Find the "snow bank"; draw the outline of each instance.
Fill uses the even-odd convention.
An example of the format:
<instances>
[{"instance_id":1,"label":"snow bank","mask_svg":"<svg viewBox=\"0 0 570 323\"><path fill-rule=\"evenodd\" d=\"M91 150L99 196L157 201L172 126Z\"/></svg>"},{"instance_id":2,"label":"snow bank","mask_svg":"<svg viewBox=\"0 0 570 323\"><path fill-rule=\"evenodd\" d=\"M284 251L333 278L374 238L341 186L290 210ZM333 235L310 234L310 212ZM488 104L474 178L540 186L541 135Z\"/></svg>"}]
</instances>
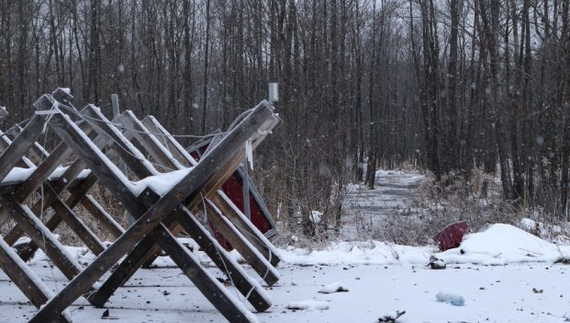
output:
<instances>
[{"instance_id":1,"label":"snow bank","mask_svg":"<svg viewBox=\"0 0 570 323\"><path fill-rule=\"evenodd\" d=\"M415 264L424 264L435 249L435 246L421 247L414 247L398 245L375 241L367 241L365 242L336 242L329 245L321 250L312 250L304 248L297 248L289 247L281 251L282 258L285 262L304 265L323 264L331 265L354 264L381 265L406 263Z\"/></svg>"},{"instance_id":2,"label":"snow bank","mask_svg":"<svg viewBox=\"0 0 570 323\"><path fill-rule=\"evenodd\" d=\"M511 225L503 224L495 224L490 226L484 231L465 236L460 247L437 253L436 245L419 247L404 246L375 241L357 242L335 242L319 250L289 247L281 251L283 260L288 263L304 265L338 265L355 264L378 265L405 264L417 265L429 263L430 256L434 255L447 263L468 264L500 265L509 263L532 262L553 262L562 256L570 257L570 246L561 246L553 244Z\"/></svg>"},{"instance_id":3,"label":"snow bank","mask_svg":"<svg viewBox=\"0 0 570 323\"><path fill-rule=\"evenodd\" d=\"M557 246L525 231L514 226L505 224L495 224L490 226L484 231L468 235L464 239L459 248L451 249L437 255L449 263L473 263L489 265L500 265L509 263L526 262L552 262L562 256L567 256L570 252L570 246Z\"/></svg>"}]
</instances>

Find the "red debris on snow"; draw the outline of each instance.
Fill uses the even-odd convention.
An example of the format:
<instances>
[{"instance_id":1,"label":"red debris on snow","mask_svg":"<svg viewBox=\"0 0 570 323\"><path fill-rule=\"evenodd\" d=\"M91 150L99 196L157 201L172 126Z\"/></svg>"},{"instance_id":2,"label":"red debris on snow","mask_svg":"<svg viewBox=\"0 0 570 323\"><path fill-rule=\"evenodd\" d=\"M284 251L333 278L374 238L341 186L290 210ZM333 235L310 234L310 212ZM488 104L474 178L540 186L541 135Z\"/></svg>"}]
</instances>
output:
<instances>
[{"instance_id":1,"label":"red debris on snow","mask_svg":"<svg viewBox=\"0 0 570 323\"><path fill-rule=\"evenodd\" d=\"M440 250L443 251L453 248L459 247L465 233L468 229L468 225L465 221L461 221L449 225L440 232L433 237L433 240L437 243Z\"/></svg>"}]
</instances>

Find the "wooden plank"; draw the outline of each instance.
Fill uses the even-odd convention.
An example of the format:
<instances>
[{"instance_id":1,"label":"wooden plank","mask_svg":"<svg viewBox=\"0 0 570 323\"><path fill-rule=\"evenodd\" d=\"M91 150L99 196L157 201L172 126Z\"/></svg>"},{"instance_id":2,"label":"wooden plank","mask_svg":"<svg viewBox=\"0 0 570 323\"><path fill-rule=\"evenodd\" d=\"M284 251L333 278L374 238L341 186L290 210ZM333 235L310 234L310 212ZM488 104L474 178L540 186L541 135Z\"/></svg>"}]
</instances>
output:
<instances>
[{"instance_id":1,"label":"wooden plank","mask_svg":"<svg viewBox=\"0 0 570 323\"><path fill-rule=\"evenodd\" d=\"M0 182L2 182L12 169L15 166L20 162L28 150L34 143L41 133L45 122L41 116L35 115L28 123L26 126L4 151L0 156ZM2 225L9 217L5 214L0 214L0 225Z\"/></svg>"},{"instance_id":2,"label":"wooden plank","mask_svg":"<svg viewBox=\"0 0 570 323\"><path fill-rule=\"evenodd\" d=\"M273 111L265 106L259 106L232 131L206 156L168 192L163 195L152 207L145 212L140 204L136 204L136 196L129 197L123 203L129 212L138 220L133 224L110 246L61 291L46 304L32 319L29 323L39 323L54 317L79 297L103 275L107 270L138 243L143 237L154 229L166 215L170 213L184 201L197 204L203 190L207 193L218 189L223 181L239 166L244 157L243 146L246 140L256 135L261 125L267 125L270 130L269 119L273 119L273 126L276 122ZM99 179L110 186L120 186L123 190L126 186L120 178L108 169L101 169L107 164L87 150L93 146L85 141L86 148L80 145L84 140L71 123L66 121L62 115L51 115L49 122L50 126L71 146L75 145L76 151L86 162L92 164L92 171L99 172ZM223 301L225 315L231 320L244 314L241 305L237 303L230 297L222 301L223 295L213 303L215 307ZM130 193L120 192L121 196ZM47 105L35 105L40 108Z\"/></svg>"},{"instance_id":3,"label":"wooden plank","mask_svg":"<svg viewBox=\"0 0 570 323\"><path fill-rule=\"evenodd\" d=\"M90 174L74 189L72 194L65 203L72 209L79 201L78 196L83 196L97 181L96 175ZM56 193L60 192L64 187L56 185L45 191L43 202L41 199L33 206L32 211L34 214L39 215L42 209L52 204L58 197ZM38 249L38 245L33 241L31 241L23 248L18 252L21 258L26 261L30 259ZM58 213L54 213L48 220L45 225L48 230L53 231L61 223L62 219ZM5 238L8 243L13 244L23 232L18 226L11 230ZM73 169L70 167L69 171L73 172Z\"/></svg>"},{"instance_id":4,"label":"wooden plank","mask_svg":"<svg viewBox=\"0 0 570 323\"><path fill-rule=\"evenodd\" d=\"M154 253L158 253L161 250L153 246L154 242L145 239L140 243L136 247L119 266L96 293L92 294L92 300L98 303L98 306L102 306L116 289L124 284L140 266L142 261ZM222 271L227 271L230 278L235 282L238 289L246 296L253 298L260 297L258 293L251 293L253 287L247 283L247 278L238 269L234 268L228 269L227 267L231 260L222 258L225 254L225 250L221 251L213 246L210 235L204 233L207 232L196 222L190 222L190 226L184 229L194 237L200 236L202 240L196 240L203 244L201 246L215 262ZM127 128L132 129L131 134L140 141L154 159L170 168L173 167L179 169L183 167L180 163L174 163L171 156L157 140L152 140L153 135L147 135L148 131L131 112L127 111L113 121L120 122ZM273 268L264 267L260 269L271 285L278 280L278 276ZM258 311L264 311L270 306L268 302L254 298L251 303L256 305ZM263 261L260 259L256 268L262 267ZM249 252L252 256L247 258L252 259L254 252ZM245 249L248 247L243 247L240 249ZM129 131L124 134L127 136ZM216 241L215 245L219 246Z\"/></svg>"},{"instance_id":5,"label":"wooden plank","mask_svg":"<svg viewBox=\"0 0 570 323\"><path fill-rule=\"evenodd\" d=\"M146 237L139 242L126 256L124 260L120 263L98 289L89 295L89 301L97 307L104 307L105 304L118 288L124 285L136 272L140 268L145 264L150 256L154 254L154 251L149 252L149 250L156 248L161 250L156 243L151 237ZM172 217L162 222L168 226L168 230L172 232L179 225L171 220Z\"/></svg>"},{"instance_id":6,"label":"wooden plank","mask_svg":"<svg viewBox=\"0 0 570 323\"><path fill-rule=\"evenodd\" d=\"M31 159L36 164L38 164L50 154L36 141L32 145L27 152L27 158ZM20 126L15 126L10 129L6 134L10 135L15 138L21 132L23 128L19 127Z\"/></svg>"},{"instance_id":7,"label":"wooden plank","mask_svg":"<svg viewBox=\"0 0 570 323\"><path fill-rule=\"evenodd\" d=\"M0 156L0 182L4 179L16 164L26 153L34 143L42 132L45 122L44 118L38 115L34 115L27 125Z\"/></svg>"},{"instance_id":8,"label":"wooden plank","mask_svg":"<svg viewBox=\"0 0 570 323\"><path fill-rule=\"evenodd\" d=\"M172 156L161 144L153 135L150 135L148 129L129 111L125 111L122 115L114 120L122 123L126 128L131 129L130 133L141 142L153 158L166 167L179 169L183 167L180 163L173 163ZM240 246L237 249L247 256L243 257L252 263L250 264L266 281L270 285L276 283L279 278L274 268L268 263L257 253L252 250L248 250L252 245L246 244L241 235L236 231L228 229L223 232L231 236L231 241L235 244ZM152 258L145 263L149 266L161 250L150 245L144 247L148 250L146 255L138 254L135 255L137 263L142 259ZM131 265L131 272L127 274L125 278L114 278L113 280L120 281L122 285L138 268ZM225 271L223 267L223 262L218 262L222 271ZM93 118L103 118L99 115L89 115ZM135 264L135 259L125 262L131 264ZM226 223L221 220L217 222L224 226ZM115 275L119 275L122 271L115 271ZM214 251L211 256L217 256ZM213 218L217 214L212 214ZM273 259L278 259L278 257L273 257ZM155 256L148 255L153 253ZM234 277L234 280L239 279Z\"/></svg>"},{"instance_id":9,"label":"wooden plank","mask_svg":"<svg viewBox=\"0 0 570 323\"><path fill-rule=\"evenodd\" d=\"M45 153L46 157L27 179L15 190L13 194L17 201L21 203L33 193L42 185L61 163L62 160L69 156L72 151L65 143L61 143L49 154ZM0 209L0 223L3 223L8 216L4 209ZM83 127L86 132L91 131L90 127ZM39 145L36 141L35 145Z\"/></svg>"},{"instance_id":10,"label":"wooden plank","mask_svg":"<svg viewBox=\"0 0 570 323\"><path fill-rule=\"evenodd\" d=\"M138 214L143 214L145 211L137 200L136 196L126 188L129 188L128 179L102 152L67 116L60 113L56 113L51 115L45 115L49 120L48 124L75 152L97 177L101 183L105 185L123 204L128 210L138 210ZM34 107L40 111L48 109L54 104L54 98L48 95L44 95L34 103Z\"/></svg>"},{"instance_id":11,"label":"wooden plank","mask_svg":"<svg viewBox=\"0 0 570 323\"><path fill-rule=\"evenodd\" d=\"M68 146L62 143L55 148L55 149L34 171L18 188L13 195L18 202L22 202L38 189L48 178L59 165L62 160L69 155L72 151Z\"/></svg>"},{"instance_id":12,"label":"wooden plank","mask_svg":"<svg viewBox=\"0 0 570 323\"><path fill-rule=\"evenodd\" d=\"M4 152L11 144L13 140L10 139L8 134L0 131L0 152ZM23 168L26 168L35 167L35 164L28 159L29 158L22 157L22 158L18 160L15 166Z\"/></svg>"},{"instance_id":13,"label":"wooden plank","mask_svg":"<svg viewBox=\"0 0 570 323\"><path fill-rule=\"evenodd\" d=\"M199 260L185 247L165 228L161 223L157 228L150 233L151 237L160 244L160 247L168 253L171 258L184 273L191 279L194 284L227 320L233 323L250 323L257 322L256 317L246 309L244 305L233 297L227 289L213 276L201 266Z\"/></svg>"},{"instance_id":14,"label":"wooden plank","mask_svg":"<svg viewBox=\"0 0 570 323\"><path fill-rule=\"evenodd\" d=\"M258 251L275 267L280 261L280 255L274 247L260 231L253 227L249 220L231 201L224 192L220 190L217 194L211 198L214 203L231 222L235 225L251 244L255 246Z\"/></svg>"},{"instance_id":15,"label":"wooden plank","mask_svg":"<svg viewBox=\"0 0 570 323\"><path fill-rule=\"evenodd\" d=\"M77 275L81 271L81 267L70 254L65 251L65 248L32 212L29 208L23 206L12 198L4 196L0 196L0 202L4 208L8 209L12 216L18 224L38 246L40 246L57 268L70 280Z\"/></svg>"},{"instance_id":16,"label":"wooden plank","mask_svg":"<svg viewBox=\"0 0 570 323\"><path fill-rule=\"evenodd\" d=\"M145 149L159 164L167 169L172 170L187 168L174 158L174 157L161 143L134 115L131 111L124 111L121 115L114 119L115 123L117 121L123 124L127 130L126 131L139 141Z\"/></svg>"},{"instance_id":17,"label":"wooden plank","mask_svg":"<svg viewBox=\"0 0 570 323\"><path fill-rule=\"evenodd\" d=\"M170 133L152 116L147 116L142 120L142 124L154 134L156 134L155 137L163 139L161 141L166 147L175 159L187 167L193 166L197 163L186 151Z\"/></svg>"},{"instance_id":18,"label":"wooden plank","mask_svg":"<svg viewBox=\"0 0 570 323\"><path fill-rule=\"evenodd\" d=\"M210 235L190 212L185 208L175 212L175 218L198 244L200 247L221 270L226 273L235 286L255 309L259 312L267 310L271 305L270 301L265 297L261 287L257 284L254 285L247 275L235 260L230 257L227 252L214 237ZM276 282L279 278L274 269L270 266L264 266L267 271L266 277L269 281Z\"/></svg>"},{"instance_id":19,"label":"wooden plank","mask_svg":"<svg viewBox=\"0 0 570 323\"><path fill-rule=\"evenodd\" d=\"M84 243L95 255L101 254L105 248L104 244L102 242L89 228L73 211L69 206L58 198L56 198L51 204L51 206L69 227Z\"/></svg>"},{"instance_id":20,"label":"wooden plank","mask_svg":"<svg viewBox=\"0 0 570 323\"><path fill-rule=\"evenodd\" d=\"M70 155L73 151L69 146L62 142L38 165L38 167L34 171L20 186L13 194L18 202L22 202L41 186L60 165L62 161ZM82 169L76 165L76 171L74 174L68 173L65 180L66 184L76 177ZM87 123L80 127L88 136L92 132L92 128ZM76 176L69 176L74 175Z\"/></svg>"},{"instance_id":21,"label":"wooden plank","mask_svg":"<svg viewBox=\"0 0 570 323\"><path fill-rule=\"evenodd\" d=\"M226 217L224 217L211 200L206 200L205 205L208 218L216 228L231 244L266 283L271 286L279 280L279 275L270 262L260 254L254 246L249 243L249 242Z\"/></svg>"},{"instance_id":22,"label":"wooden plank","mask_svg":"<svg viewBox=\"0 0 570 323\"><path fill-rule=\"evenodd\" d=\"M43 207L44 209L48 207L54 199L54 194L60 194L65 188L71 184L74 180L84 169L84 165L80 160L76 160L60 177L56 182L52 184L52 189L46 191L44 195L43 200L44 201L40 200L32 207L32 211L37 215L41 213ZM11 245L23 234L23 231L17 227L15 227L6 235L4 239Z\"/></svg>"},{"instance_id":23,"label":"wooden plank","mask_svg":"<svg viewBox=\"0 0 570 323\"><path fill-rule=\"evenodd\" d=\"M0 267L10 279L22 292L36 308L40 308L44 304L53 296L50 290L44 285L39 277L32 271L29 268L24 261L19 258L8 244L2 239L0 239ZM56 323L71 323L71 321L68 317L68 312L64 315L58 315L53 322Z\"/></svg>"},{"instance_id":24,"label":"wooden plank","mask_svg":"<svg viewBox=\"0 0 570 323\"><path fill-rule=\"evenodd\" d=\"M243 215L239 216L241 212L225 194L221 189L217 194L210 197L210 199L218 208L222 210L224 215L228 216L234 225L239 228L243 235L265 258L269 260L274 267L280 262L280 258L278 252L261 232L248 223L248 221ZM153 133L166 133L165 139L169 139L172 144L173 154L177 156L181 163L183 158L189 164L195 164L196 162L192 156L186 152L160 124L154 117L150 116L143 120L144 125L153 130ZM256 140L253 144L254 148L259 144L260 140ZM228 238L234 240L240 238L235 237ZM231 234L230 231L226 231L226 234ZM152 257L149 262L155 261ZM192 210L196 214L198 210ZM252 194L258 194L256 191ZM253 258L248 258L253 261ZM266 272L266 270L261 271Z\"/></svg>"},{"instance_id":25,"label":"wooden plank","mask_svg":"<svg viewBox=\"0 0 570 323\"><path fill-rule=\"evenodd\" d=\"M81 114L87 117L86 120L93 125L99 135L110 138L112 146L117 153L131 170L141 179L146 178L146 177L159 174L159 173L154 167L134 145L116 128L110 124L113 124L102 114L100 110L91 105L89 105L81 111Z\"/></svg>"},{"instance_id":26,"label":"wooden plank","mask_svg":"<svg viewBox=\"0 0 570 323\"><path fill-rule=\"evenodd\" d=\"M76 159L54 184L46 183L52 187L45 192L44 198L36 203L31 210L37 215L41 213L43 207L44 209L48 207L58 199L57 195L74 183L74 180L86 169L82 160ZM70 196L65 203L69 208L73 208L82 200L85 195L97 181L97 177L93 174L89 174L84 180L80 180L81 183L74 188ZM109 215L99 214L94 215L101 216L100 220L108 227L112 233L116 233L125 231L113 220L104 218ZM27 260L33 256L38 246L32 241L20 251L20 255L23 259ZM24 232L16 226L6 235L5 239L9 244L13 244ZM60 224L63 219L60 215L56 213L46 222L46 227L52 231ZM92 247L91 251L95 253L100 252L100 247L96 245L95 237L84 237L92 242L86 246ZM93 129L89 124L85 123L79 126L86 134L90 133ZM104 147L105 143L100 136L93 141L97 147ZM71 226L76 221L70 218L69 221L72 221ZM63 143L62 145L68 146Z\"/></svg>"},{"instance_id":27,"label":"wooden plank","mask_svg":"<svg viewBox=\"0 0 570 323\"><path fill-rule=\"evenodd\" d=\"M27 266L14 252L10 246L0 239L0 266L4 272L19 288L30 301L35 306L38 308L47 302L52 296L48 289L40 285L41 281Z\"/></svg>"},{"instance_id":28,"label":"wooden plank","mask_svg":"<svg viewBox=\"0 0 570 323\"><path fill-rule=\"evenodd\" d=\"M118 238L125 231L123 227L117 222L113 218L109 213L105 211L95 199L90 195L86 195L81 198L80 202L96 220L100 222L114 238Z\"/></svg>"},{"instance_id":29,"label":"wooden plank","mask_svg":"<svg viewBox=\"0 0 570 323\"><path fill-rule=\"evenodd\" d=\"M43 208L45 208L49 206L57 200L57 194L61 193L84 169L84 164L81 160L77 160L66 170L60 179L55 184L52 190L48 190L43 200L34 205L33 212L39 215ZM91 176L87 186L83 185L83 187L73 192L66 203L72 208L76 205L96 181L96 177ZM37 249L37 246L33 241L21 250L20 255L25 259L31 257ZM24 232L18 228L14 228L9 233L6 240L13 244L21 235ZM47 227L51 230L55 229L62 219L59 214L54 214L47 223ZM94 244L94 237L84 237L92 242L87 247L93 247L93 253L100 252L100 247ZM94 140L96 146L104 146L105 143L100 136ZM93 129L89 125L85 124L79 128L88 133ZM75 227L77 222L70 218L67 219L74 222L69 224ZM121 230L117 228L113 232Z\"/></svg>"}]
</instances>

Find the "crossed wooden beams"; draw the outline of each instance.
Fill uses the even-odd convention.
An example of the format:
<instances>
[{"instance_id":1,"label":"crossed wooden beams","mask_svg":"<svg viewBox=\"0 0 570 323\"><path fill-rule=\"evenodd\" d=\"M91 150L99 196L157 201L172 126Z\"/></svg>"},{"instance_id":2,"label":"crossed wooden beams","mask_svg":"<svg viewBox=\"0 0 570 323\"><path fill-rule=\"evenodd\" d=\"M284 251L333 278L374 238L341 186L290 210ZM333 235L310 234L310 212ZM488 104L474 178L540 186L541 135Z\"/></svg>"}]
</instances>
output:
<instances>
[{"instance_id":1,"label":"crossed wooden beams","mask_svg":"<svg viewBox=\"0 0 570 323\"><path fill-rule=\"evenodd\" d=\"M152 261L160 249L164 250L213 305L231 322L255 322L256 318L207 271L200 264L196 256L174 237L183 230L190 235L219 268L227 274L236 287L257 311L264 311L271 306L270 300L258 282L247 275L210 234L194 214L205 207L208 218L267 284L272 285L280 278L274 267L280 260L274 247L243 215L219 188L245 158L246 146L255 148L279 121L271 106L264 101L256 107L197 163L153 117L140 121L129 110L112 122L106 119L96 107L90 105L78 112L70 103L71 95L58 89L53 95L44 95L35 102L36 114L12 142L0 142L3 152L0 156L0 179L4 179L17 164L29 162L24 155L37 145L36 141L47 124L61 139L61 143L50 153L40 150L42 161L25 180L17 183L1 183L0 188L0 222L12 217L18 223L0 242L0 266L40 311L29 322L70 322L66 308L80 297L88 295L87 300L95 306L103 306L115 290L124 284L145 262ZM24 263L39 246L70 281L62 291L54 296ZM64 220L98 258L84 268L79 265L51 233ZM120 227L88 193L97 181L117 198L136 221L126 230ZM78 204L84 205L117 238L107 249L72 210ZM169 188L138 187L164 175L133 145L132 140L137 140L155 162L177 174L178 180ZM140 181L134 184L108 156L120 156ZM25 233L33 240L17 255L10 246ZM21 204L42 186L42 199L31 208ZM93 285L125 255L124 259L98 289ZM63 160L71 155L78 156L72 164L55 175ZM44 223L38 217L48 205L56 212ZM59 194L67 189L71 193L64 202Z\"/></svg>"}]
</instances>

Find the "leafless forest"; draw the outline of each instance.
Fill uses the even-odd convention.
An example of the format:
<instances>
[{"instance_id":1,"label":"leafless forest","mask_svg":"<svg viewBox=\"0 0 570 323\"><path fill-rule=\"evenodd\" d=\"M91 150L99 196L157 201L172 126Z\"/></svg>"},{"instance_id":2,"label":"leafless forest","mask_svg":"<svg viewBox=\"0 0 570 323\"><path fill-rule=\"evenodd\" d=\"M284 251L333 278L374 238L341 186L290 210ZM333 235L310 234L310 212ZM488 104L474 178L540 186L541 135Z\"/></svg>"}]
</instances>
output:
<instances>
[{"instance_id":1,"label":"leafless forest","mask_svg":"<svg viewBox=\"0 0 570 323\"><path fill-rule=\"evenodd\" d=\"M35 98L60 86L72 88L76 108L94 102L111 115L110 96L118 93L122 109L155 116L173 133L188 136L179 139L187 144L217 129L226 129L235 118L267 96L267 82L279 82L281 100L275 104L283 121L256 153L255 178L272 211L293 225L308 221L311 210L323 210L328 226L333 227L340 221L343 192L348 182L361 181L374 188L374 169L410 165L431 171L442 186L449 184L449 178L459 176L468 181L474 169L501 176L503 200L520 209L539 209L548 217L561 218L566 214L570 164L570 0L98 0L0 0L0 105L6 106L10 114L3 122L3 130L31 116Z\"/></svg>"}]
</instances>

